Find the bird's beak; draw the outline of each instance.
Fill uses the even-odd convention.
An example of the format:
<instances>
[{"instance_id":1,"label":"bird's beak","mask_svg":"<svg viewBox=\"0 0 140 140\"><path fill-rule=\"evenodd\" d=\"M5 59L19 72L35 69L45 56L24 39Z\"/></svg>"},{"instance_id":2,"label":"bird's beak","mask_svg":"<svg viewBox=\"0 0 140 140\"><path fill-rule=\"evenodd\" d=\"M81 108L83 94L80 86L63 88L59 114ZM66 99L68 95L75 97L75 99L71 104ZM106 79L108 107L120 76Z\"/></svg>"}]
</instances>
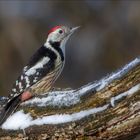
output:
<instances>
[{"instance_id":1,"label":"bird's beak","mask_svg":"<svg viewBox=\"0 0 140 140\"><path fill-rule=\"evenodd\" d=\"M81 27L79 26L73 28L71 28L70 31L65 38L67 39L64 41L68 40L69 37L79 28Z\"/></svg>"},{"instance_id":2,"label":"bird's beak","mask_svg":"<svg viewBox=\"0 0 140 140\"><path fill-rule=\"evenodd\" d=\"M80 29L80 26L76 26L78 27L74 27L70 30L70 34L74 33L79 27Z\"/></svg>"}]
</instances>

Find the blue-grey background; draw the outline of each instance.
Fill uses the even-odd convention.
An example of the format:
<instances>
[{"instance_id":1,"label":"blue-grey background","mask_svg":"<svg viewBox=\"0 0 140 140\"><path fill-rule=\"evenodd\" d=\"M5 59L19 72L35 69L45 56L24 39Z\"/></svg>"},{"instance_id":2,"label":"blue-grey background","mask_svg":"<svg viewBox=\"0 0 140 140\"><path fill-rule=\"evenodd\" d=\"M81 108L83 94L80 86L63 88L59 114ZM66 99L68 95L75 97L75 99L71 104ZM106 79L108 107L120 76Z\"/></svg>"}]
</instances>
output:
<instances>
[{"instance_id":1,"label":"blue-grey background","mask_svg":"<svg viewBox=\"0 0 140 140\"><path fill-rule=\"evenodd\" d=\"M47 1L43 0L19 1L0 1L0 95L7 95L9 92L13 82L15 81L21 70L35 50L43 44L47 37L47 32L54 26L58 25L77 26L82 26L71 38L66 45L66 64L64 70L54 86L59 87L69 87L76 88L89 82L96 80L98 80L104 76L118 69L136 57L140 55L140 1L122 0L82 0L84 1L72 0L69 1L65 0L61 1L53 0Z\"/></svg>"}]
</instances>

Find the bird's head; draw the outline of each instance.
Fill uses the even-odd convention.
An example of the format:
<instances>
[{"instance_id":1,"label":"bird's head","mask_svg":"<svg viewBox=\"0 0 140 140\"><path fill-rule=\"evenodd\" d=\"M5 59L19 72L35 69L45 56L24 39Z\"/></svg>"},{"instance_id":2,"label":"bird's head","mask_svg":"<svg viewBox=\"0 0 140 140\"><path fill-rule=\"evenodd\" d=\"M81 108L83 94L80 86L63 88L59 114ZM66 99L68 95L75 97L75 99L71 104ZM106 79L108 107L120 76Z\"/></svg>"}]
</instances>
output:
<instances>
[{"instance_id":1,"label":"bird's head","mask_svg":"<svg viewBox=\"0 0 140 140\"><path fill-rule=\"evenodd\" d=\"M50 30L50 31L48 35L47 42L55 43L59 43L60 45L60 47L65 45L65 44L69 38L74 32L74 31L78 29L80 27L71 28L64 26L57 26L53 28Z\"/></svg>"}]
</instances>

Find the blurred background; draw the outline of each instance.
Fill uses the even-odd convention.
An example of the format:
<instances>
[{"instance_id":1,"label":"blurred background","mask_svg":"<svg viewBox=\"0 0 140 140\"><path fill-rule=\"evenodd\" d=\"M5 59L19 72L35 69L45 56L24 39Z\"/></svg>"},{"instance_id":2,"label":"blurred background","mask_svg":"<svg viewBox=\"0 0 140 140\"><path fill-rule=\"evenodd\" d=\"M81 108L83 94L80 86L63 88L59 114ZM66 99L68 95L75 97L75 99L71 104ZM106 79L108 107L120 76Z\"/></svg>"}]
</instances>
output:
<instances>
[{"instance_id":1,"label":"blurred background","mask_svg":"<svg viewBox=\"0 0 140 140\"><path fill-rule=\"evenodd\" d=\"M48 1L42 0L14 1L0 1L0 95L8 95L13 83L21 71L23 67L28 61L30 57L35 51L38 48L44 43L47 37L47 33L52 27L57 25L78 26L82 27L71 37L66 46L66 64L64 70L54 86L59 87L70 88L76 88L94 80L98 80L104 76L118 69L140 55L140 1L122 0L85 0L81 1L75 0L68 1L64 0L62 1L52 0Z\"/></svg>"}]
</instances>

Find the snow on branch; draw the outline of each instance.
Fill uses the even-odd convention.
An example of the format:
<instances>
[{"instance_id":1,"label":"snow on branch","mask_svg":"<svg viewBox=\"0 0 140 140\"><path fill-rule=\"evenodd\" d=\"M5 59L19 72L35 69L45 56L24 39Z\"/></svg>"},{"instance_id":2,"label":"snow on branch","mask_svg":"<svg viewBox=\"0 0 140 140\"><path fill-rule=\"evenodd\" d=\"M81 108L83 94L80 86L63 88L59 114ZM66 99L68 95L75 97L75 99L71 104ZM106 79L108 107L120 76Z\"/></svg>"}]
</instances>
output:
<instances>
[{"instance_id":1,"label":"snow on branch","mask_svg":"<svg viewBox=\"0 0 140 140\"><path fill-rule=\"evenodd\" d=\"M58 91L54 91L49 93L45 93L41 96L44 98L36 97L30 100L23 103L23 105L34 104L36 104L38 106L59 106L57 107L65 106L69 106L74 105L80 102L80 98L87 93L92 92L91 94L92 94L103 89L104 87L108 85L114 80L118 79L124 75L130 70L136 66L136 65L140 63L140 59L135 59L135 60L125 66L120 70L117 71L119 72L113 73L98 81L91 83L90 83L75 90ZM44 97L45 95L48 97Z\"/></svg>"},{"instance_id":2,"label":"snow on branch","mask_svg":"<svg viewBox=\"0 0 140 140\"><path fill-rule=\"evenodd\" d=\"M76 138L90 138L91 136L96 139L101 138L106 140L120 138L124 139L124 137L129 138L138 132L139 134L140 118L140 61L139 57L134 60L128 64L118 71L107 76L98 81L93 82L83 86L77 89L73 90L52 91L41 95L23 103L21 105L15 113L7 119L7 121L3 124L1 128L0 137L4 137L7 135L12 138L17 136L23 129L29 138L38 137L43 137L52 139L57 138L65 139L67 138L71 139ZM0 98L0 104L4 103L5 98ZM10 134L11 130L15 130L14 133Z\"/></svg>"}]
</instances>

